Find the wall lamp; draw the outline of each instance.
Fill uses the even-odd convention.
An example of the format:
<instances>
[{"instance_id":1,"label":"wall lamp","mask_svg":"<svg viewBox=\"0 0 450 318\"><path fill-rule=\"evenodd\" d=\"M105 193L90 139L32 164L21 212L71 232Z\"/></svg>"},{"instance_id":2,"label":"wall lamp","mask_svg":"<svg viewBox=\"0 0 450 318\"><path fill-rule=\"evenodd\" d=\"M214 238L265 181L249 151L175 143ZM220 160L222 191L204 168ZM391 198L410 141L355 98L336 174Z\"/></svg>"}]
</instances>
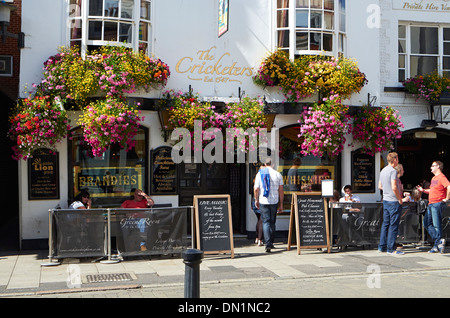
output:
<instances>
[{"instance_id":1,"label":"wall lamp","mask_svg":"<svg viewBox=\"0 0 450 318\"><path fill-rule=\"evenodd\" d=\"M0 4L0 22L2 42L4 45L6 42L6 38L9 37L14 38L18 40L18 48L20 49L24 48L25 36L23 32L19 32L18 34L14 34L7 31L7 27L9 26L10 22L10 14L11 12L16 10L17 8L9 2L1 1Z\"/></svg>"}]
</instances>

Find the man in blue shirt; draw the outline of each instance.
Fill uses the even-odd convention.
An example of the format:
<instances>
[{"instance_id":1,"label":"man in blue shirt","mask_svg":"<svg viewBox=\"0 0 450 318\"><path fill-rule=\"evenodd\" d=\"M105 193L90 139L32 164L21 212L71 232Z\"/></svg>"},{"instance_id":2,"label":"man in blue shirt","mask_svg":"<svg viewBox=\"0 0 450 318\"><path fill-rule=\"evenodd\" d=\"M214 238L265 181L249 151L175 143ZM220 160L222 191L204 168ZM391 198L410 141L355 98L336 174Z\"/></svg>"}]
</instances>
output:
<instances>
[{"instance_id":1,"label":"man in blue shirt","mask_svg":"<svg viewBox=\"0 0 450 318\"><path fill-rule=\"evenodd\" d=\"M263 221L263 231L266 248L266 252L270 252L273 247L276 228L276 216L278 211L281 212L283 208L284 193L282 175L271 167L272 163L270 158L267 158L264 166L260 169L255 178L254 190L255 204L256 208L260 208L262 221Z\"/></svg>"}]
</instances>

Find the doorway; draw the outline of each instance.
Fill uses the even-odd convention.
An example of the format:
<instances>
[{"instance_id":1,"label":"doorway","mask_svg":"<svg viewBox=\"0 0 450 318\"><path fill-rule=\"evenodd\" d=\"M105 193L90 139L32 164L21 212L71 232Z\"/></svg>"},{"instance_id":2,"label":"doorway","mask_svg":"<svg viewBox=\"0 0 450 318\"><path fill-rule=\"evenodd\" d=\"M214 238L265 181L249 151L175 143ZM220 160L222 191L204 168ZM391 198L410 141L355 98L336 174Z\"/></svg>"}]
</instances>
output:
<instances>
[{"instance_id":1,"label":"doorway","mask_svg":"<svg viewBox=\"0 0 450 318\"><path fill-rule=\"evenodd\" d=\"M193 195L200 195L223 194L229 194L231 201L233 229L234 233L245 233L245 199L245 164L209 163L187 163L183 162L180 164L179 181L179 206L189 206L193 205Z\"/></svg>"},{"instance_id":2,"label":"doorway","mask_svg":"<svg viewBox=\"0 0 450 318\"><path fill-rule=\"evenodd\" d=\"M430 181L433 176L430 170L431 163L438 160L444 162L444 169L443 173L448 177L450 176L450 158L448 145L450 145L450 131L443 129L434 129L430 131L425 131L418 129L404 132L401 139L397 143L397 152L399 156L399 161L403 166L405 170L402 180L405 190L411 190L416 186L423 181Z\"/></svg>"}]
</instances>

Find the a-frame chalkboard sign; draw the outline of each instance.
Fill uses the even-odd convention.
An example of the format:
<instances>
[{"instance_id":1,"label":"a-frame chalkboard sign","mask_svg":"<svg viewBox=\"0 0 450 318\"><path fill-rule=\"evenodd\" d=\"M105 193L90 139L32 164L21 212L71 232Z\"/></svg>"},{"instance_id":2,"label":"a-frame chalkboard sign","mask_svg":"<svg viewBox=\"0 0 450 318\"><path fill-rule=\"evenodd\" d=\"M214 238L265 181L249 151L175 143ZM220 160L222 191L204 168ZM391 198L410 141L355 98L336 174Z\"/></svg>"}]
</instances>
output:
<instances>
[{"instance_id":1,"label":"a-frame chalkboard sign","mask_svg":"<svg viewBox=\"0 0 450 318\"><path fill-rule=\"evenodd\" d=\"M196 240L197 248L201 250L206 254L231 253L231 258L234 258L234 247L232 225L232 219L230 195L224 194L218 194L216 195L195 195L193 198L194 203L195 225Z\"/></svg>"},{"instance_id":2,"label":"a-frame chalkboard sign","mask_svg":"<svg viewBox=\"0 0 450 318\"><path fill-rule=\"evenodd\" d=\"M326 199L322 197L320 192L300 192L292 194L291 210L287 249L290 250L292 240L294 224L295 225L297 252L299 255L301 249L308 249L327 248L329 254L330 252L330 242L328 220L328 208L326 203Z\"/></svg>"}]
</instances>

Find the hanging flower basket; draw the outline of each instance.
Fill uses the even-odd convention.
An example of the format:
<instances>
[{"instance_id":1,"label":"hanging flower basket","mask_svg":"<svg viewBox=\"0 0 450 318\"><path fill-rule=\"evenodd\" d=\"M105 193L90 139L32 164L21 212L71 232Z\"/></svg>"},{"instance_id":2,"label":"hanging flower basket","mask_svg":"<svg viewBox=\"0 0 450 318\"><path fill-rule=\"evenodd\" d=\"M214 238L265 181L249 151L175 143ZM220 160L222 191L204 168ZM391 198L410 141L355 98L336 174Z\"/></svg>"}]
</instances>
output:
<instances>
[{"instance_id":1,"label":"hanging flower basket","mask_svg":"<svg viewBox=\"0 0 450 318\"><path fill-rule=\"evenodd\" d=\"M405 128L403 124L400 120L402 116L399 116L397 111L390 107L383 108L364 106L355 115L351 132L355 141L362 143L364 152L373 156L378 152L386 151L393 149L395 139L401 138L401 128Z\"/></svg>"},{"instance_id":2,"label":"hanging flower basket","mask_svg":"<svg viewBox=\"0 0 450 318\"><path fill-rule=\"evenodd\" d=\"M240 102L228 104L224 113L225 119L224 127L230 129L239 142L237 145L237 149L241 151L254 151L258 144L258 138L261 128L267 128L267 118L264 112L264 103L261 99L246 97L244 97Z\"/></svg>"},{"instance_id":3,"label":"hanging flower basket","mask_svg":"<svg viewBox=\"0 0 450 318\"><path fill-rule=\"evenodd\" d=\"M61 142L67 135L70 128L66 112L59 101L47 96L38 96L34 98L19 100L14 110L14 114L10 118L10 128L7 136L16 143L12 148L14 153L13 157L15 160L26 159L32 156L33 152L40 148L48 148L55 151L56 144Z\"/></svg>"},{"instance_id":4,"label":"hanging flower basket","mask_svg":"<svg viewBox=\"0 0 450 318\"><path fill-rule=\"evenodd\" d=\"M84 139L92 148L92 152L94 156L101 156L111 144L118 144L127 151L131 150L135 146L135 142L134 138L138 131L139 125L139 121L144 120L144 117L139 117L140 111L133 106L129 106L122 102L112 98L107 99L102 99L88 105L84 110L83 114L80 119L79 123L82 127L84 132Z\"/></svg>"},{"instance_id":5,"label":"hanging flower basket","mask_svg":"<svg viewBox=\"0 0 450 318\"><path fill-rule=\"evenodd\" d=\"M304 155L312 155L317 157L321 157L325 154L332 156L337 156L342 151L346 140L345 135L348 132L349 126L348 106L343 105L338 95L333 95L328 98L324 98L322 103L317 103L303 111L302 115L302 119L297 122L301 123L299 138L304 138L301 147L301 153Z\"/></svg>"}]
</instances>

